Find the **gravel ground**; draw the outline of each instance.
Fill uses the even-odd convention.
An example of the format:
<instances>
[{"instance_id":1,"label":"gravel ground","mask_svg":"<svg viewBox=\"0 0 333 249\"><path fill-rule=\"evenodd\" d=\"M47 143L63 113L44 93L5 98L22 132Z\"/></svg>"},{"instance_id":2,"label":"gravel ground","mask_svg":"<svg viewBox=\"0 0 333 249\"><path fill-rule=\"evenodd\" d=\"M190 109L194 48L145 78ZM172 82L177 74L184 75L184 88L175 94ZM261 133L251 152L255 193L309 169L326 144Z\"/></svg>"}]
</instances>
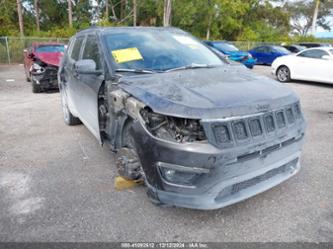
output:
<instances>
[{"instance_id":1,"label":"gravel ground","mask_svg":"<svg viewBox=\"0 0 333 249\"><path fill-rule=\"evenodd\" d=\"M308 125L300 173L286 182L253 198L223 209L212 211L199 211L180 208L162 208L154 206L146 197L145 188L141 186L128 190L116 191L113 186L116 172L113 154L106 148L100 147L98 143L84 126L68 127L63 123L59 92L32 94L30 84L25 81L22 64L13 66L0 66L0 241L167 241L316 241L333 241L333 86L319 84L295 82L287 84L299 94ZM253 71L270 76L270 67L257 67Z\"/></svg>"}]
</instances>

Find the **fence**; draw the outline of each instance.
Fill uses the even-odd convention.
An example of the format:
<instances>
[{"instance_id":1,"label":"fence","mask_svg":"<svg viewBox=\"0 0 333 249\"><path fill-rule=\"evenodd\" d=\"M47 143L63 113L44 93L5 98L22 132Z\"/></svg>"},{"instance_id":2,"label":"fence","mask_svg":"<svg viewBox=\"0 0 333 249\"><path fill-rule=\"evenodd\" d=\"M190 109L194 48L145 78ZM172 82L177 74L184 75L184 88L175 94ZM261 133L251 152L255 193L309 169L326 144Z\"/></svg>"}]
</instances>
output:
<instances>
[{"instance_id":1,"label":"fence","mask_svg":"<svg viewBox=\"0 0 333 249\"><path fill-rule=\"evenodd\" d=\"M60 42L67 43L69 39L65 38L50 38L30 37L0 37L0 64L22 63L23 63L23 50L31 46L33 42Z\"/></svg>"}]
</instances>

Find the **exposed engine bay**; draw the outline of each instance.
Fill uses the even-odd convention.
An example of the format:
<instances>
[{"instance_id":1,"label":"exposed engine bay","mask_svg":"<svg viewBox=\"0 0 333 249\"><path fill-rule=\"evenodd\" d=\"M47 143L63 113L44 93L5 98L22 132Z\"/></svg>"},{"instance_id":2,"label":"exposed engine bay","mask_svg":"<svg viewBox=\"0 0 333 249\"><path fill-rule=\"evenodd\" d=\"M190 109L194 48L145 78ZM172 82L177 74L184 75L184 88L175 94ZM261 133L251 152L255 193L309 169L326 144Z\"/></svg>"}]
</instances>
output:
<instances>
[{"instance_id":1,"label":"exposed engine bay","mask_svg":"<svg viewBox=\"0 0 333 249\"><path fill-rule=\"evenodd\" d=\"M152 112L148 107L139 111L146 125L147 129L151 132L153 136L170 141L175 141L180 143L201 141L206 140L206 137L203 128L198 120L181 118L171 117L159 114Z\"/></svg>"}]
</instances>

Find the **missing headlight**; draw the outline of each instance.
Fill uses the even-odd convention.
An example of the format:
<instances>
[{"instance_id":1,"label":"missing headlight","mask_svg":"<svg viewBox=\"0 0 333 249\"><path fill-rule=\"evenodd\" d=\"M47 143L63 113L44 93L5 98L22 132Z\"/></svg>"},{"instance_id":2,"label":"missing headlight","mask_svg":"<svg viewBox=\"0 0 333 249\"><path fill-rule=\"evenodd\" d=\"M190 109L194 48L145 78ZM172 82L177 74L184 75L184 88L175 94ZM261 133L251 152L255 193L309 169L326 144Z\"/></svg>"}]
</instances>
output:
<instances>
[{"instance_id":1,"label":"missing headlight","mask_svg":"<svg viewBox=\"0 0 333 249\"><path fill-rule=\"evenodd\" d=\"M199 120L173 117L163 115L152 112L150 109L146 108L139 111L142 117L148 130L149 130L151 134L159 138L164 139L170 141L175 141L180 143L201 141L207 140L202 126L201 125Z\"/></svg>"},{"instance_id":2,"label":"missing headlight","mask_svg":"<svg viewBox=\"0 0 333 249\"><path fill-rule=\"evenodd\" d=\"M45 69L44 65L40 65L38 62L34 62L31 68L31 73L36 74L40 74L44 73L46 69Z\"/></svg>"}]
</instances>

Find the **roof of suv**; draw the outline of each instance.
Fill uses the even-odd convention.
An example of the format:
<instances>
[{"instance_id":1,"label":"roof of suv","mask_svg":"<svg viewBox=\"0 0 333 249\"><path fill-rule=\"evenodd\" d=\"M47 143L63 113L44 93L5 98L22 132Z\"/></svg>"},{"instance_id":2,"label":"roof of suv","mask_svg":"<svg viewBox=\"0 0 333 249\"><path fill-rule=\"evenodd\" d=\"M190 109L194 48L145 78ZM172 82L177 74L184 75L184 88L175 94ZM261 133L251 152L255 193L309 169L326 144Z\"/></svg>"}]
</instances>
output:
<instances>
[{"instance_id":1,"label":"roof of suv","mask_svg":"<svg viewBox=\"0 0 333 249\"><path fill-rule=\"evenodd\" d=\"M147 27L143 26L133 27L128 26L116 27L104 27L96 26L92 26L88 28L80 31L75 35L89 33L93 31L95 31L103 33L108 31L119 30L144 30L148 31L159 30L159 31L166 30L181 32L186 33L186 32L178 28L174 27Z\"/></svg>"}]
</instances>

